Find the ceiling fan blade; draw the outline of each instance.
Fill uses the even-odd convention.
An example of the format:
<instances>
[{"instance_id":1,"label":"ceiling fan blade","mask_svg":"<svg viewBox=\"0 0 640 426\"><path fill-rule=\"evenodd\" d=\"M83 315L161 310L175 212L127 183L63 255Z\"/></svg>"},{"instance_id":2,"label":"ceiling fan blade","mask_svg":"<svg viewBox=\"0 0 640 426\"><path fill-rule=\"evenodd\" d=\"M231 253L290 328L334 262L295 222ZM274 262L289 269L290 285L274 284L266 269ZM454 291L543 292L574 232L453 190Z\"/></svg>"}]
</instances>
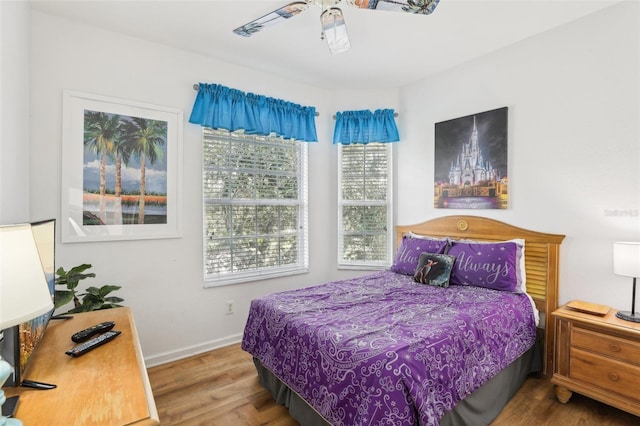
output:
<instances>
[{"instance_id":1,"label":"ceiling fan blade","mask_svg":"<svg viewBox=\"0 0 640 426\"><path fill-rule=\"evenodd\" d=\"M340 8L333 7L329 7L322 12L321 17L323 36L327 42L329 49L332 54L341 53L350 49L350 43L343 14Z\"/></svg>"},{"instance_id":2,"label":"ceiling fan blade","mask_svg":"<svg viewBox=\"0 0 640 426\"><path fill-rule=\"evenodd\" d=\"M303 1L299 1L297 2L293 2L269 13L259 18L233 30L234 33L245 37L249 37L267 27L283 21L292 17L302 12L308 8L309 4Z\"/></svg>"},{"instance_id":3,"label":"ceiling fan blade","mask_svg":"<svg viewBox=\"0 0 640 426\"><path fill-rule=\"evenodd\" d=\"M366 9L377 10L394 11L427 15L432 13L438 4L440 0L345 0L349 5L360 8Z\"/></svg>"}]
</instances>

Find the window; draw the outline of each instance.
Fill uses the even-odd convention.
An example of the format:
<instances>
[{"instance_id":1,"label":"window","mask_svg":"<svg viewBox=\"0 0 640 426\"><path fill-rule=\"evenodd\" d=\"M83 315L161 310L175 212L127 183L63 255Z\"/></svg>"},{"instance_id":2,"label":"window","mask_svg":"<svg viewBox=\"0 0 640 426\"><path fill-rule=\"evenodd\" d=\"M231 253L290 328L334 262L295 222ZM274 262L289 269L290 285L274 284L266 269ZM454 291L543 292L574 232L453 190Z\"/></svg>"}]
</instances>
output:
<instances>
[{"instance_id":1,"label":"window","mask_svg":"<svg viewBox=\"0 0 640 426\"><path fill-rule=\"evenodd\" d=\"M352 267L378 269L390 266L392 233L391 177L392 165L392 145L383 143L339 145L339 176L338 181L339 189L338 212L338 266L347 268Z\"/></svg>"},{"instance_id":2,"label":"window","mask_svg":"<svg viewBox=\"0 0 640 426\"><path fill-rule=\"evenodd\" d=\"M204 263L205 287L306 272L308 268L307 144L277 137L249 135L204 127L203 133L203 151Z\"/></svg>"}]
</instances>

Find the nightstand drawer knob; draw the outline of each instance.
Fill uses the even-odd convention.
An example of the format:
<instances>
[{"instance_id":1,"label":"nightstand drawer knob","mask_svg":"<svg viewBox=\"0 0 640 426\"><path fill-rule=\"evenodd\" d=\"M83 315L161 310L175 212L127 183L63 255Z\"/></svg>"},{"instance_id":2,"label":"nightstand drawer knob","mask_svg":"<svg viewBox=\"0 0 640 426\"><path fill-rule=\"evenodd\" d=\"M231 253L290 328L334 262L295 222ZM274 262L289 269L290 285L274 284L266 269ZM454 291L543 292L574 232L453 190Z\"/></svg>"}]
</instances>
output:
<instances>
[{"instance_id":1,"label":"nightstand drawer knob","mask_svg":"<svg viewBox=\"0 0 640 426\"><path fill-rule=\"evenodd\" d=\"M620 352L620 346L619 346L615 344L610 344L609 346L611 350L611 351L616 352Z\"/></svg>"},{"instance_id":2,"label":"nightstand drawer knob","mask_svg":"<svg viewBox=\"0 0 640 426\"><path fill-rule=\"evenodd\" d=\"M615 373L609 373L608 375L610 379L610 380L614 381L618 381L619 380L619 376Z\"/></svg>"}]
</instances>

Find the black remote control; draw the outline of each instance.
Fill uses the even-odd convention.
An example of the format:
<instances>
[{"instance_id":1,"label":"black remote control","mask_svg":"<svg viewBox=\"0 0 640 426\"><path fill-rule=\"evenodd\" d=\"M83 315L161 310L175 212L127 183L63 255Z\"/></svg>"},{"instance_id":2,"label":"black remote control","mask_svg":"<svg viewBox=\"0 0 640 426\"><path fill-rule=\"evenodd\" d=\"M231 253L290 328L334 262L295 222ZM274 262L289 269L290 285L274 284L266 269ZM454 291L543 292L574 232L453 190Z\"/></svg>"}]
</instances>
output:
<instances>
[{"instance_id":1,"label":"black remote control","mask_svg":"<svg viewBox=\"0 0 640 426\"><path fill-rule=\"evenodd\" d=\"M76 333L71 336L71 340L76 343L80 343L87 340L97 334L105 332L111 330L115 326L115 322L110 321L100 323L88 328L80 331Z\"/></svg>"},{"instance_id":2,"label":"black remote control","mask_svg":"<svg viewBox=\"0 0 640 426\"><path fill-rule=\"evenodd\" d=\"M121 334L121 331L111 330L87 341L82 343L67 351L65 353L73 357L78 357L108 342L112 340L116 337Z\"/></svg>"}]
</instances>

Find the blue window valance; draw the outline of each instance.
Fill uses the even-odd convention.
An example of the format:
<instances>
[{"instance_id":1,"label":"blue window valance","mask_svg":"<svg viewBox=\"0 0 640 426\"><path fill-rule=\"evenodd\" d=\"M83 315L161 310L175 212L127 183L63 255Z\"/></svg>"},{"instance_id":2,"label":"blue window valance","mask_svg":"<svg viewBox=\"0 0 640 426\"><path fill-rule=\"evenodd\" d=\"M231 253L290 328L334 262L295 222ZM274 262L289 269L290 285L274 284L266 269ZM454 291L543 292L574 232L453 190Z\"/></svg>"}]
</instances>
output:
<instances>
[{"instance_id":1,"label":"blue window valance","mask_svg":"<svg viewBox=\"0 0 640 426\"><path fill-rule=\"evenodd\" d=\"M198 91L189 122L195 124L216 129L224 129L231 131L242 129L248 134L267 135L274 133L287 139L292 139L309 142L317 142L317 136L315 124L315 107L303 106L282 100L254 94L216 84L199 83Z\"/></svg>"},{"instance_id":2,"label":"blue window valance","mask_svg":"<svg viewBox=\"0 0 640 426\"><path fill-rule=\"evenodd\" d=\"M372 142L395 142L399 141L399 136L394 117L394 109L379 109L374 112L367 110L337 112L333 140L333 144L352 144L356 143L365 144Z\"/></svg>"}]
</instances>

